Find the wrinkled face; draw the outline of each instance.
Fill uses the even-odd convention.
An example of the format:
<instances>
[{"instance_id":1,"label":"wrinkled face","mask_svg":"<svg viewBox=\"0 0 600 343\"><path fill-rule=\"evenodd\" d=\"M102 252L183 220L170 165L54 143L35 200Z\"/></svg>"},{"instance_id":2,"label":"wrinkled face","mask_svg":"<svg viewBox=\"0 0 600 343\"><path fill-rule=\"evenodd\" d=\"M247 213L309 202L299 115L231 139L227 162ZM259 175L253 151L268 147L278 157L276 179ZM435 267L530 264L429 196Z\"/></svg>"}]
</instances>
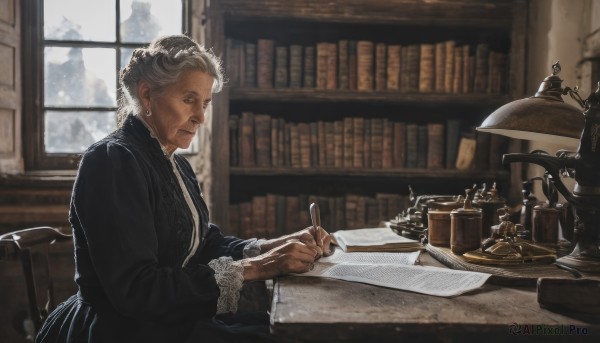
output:
<instances>
[{"instance_id":1,"label":"wrinkled face","mask_svg":"<svg viewBox=\"0 0 600 343\"><path fill-rule=\"evenodd\" d=\"M153 129L159 140L170 155L178 148L184 149L188 148L198 128L205 121L205 111L212 99L213 77L203 72L196 70L183 71L177 82L169 86L160 94L148 97L151 116L143 118Z\"/></svg>"}]
</instances>

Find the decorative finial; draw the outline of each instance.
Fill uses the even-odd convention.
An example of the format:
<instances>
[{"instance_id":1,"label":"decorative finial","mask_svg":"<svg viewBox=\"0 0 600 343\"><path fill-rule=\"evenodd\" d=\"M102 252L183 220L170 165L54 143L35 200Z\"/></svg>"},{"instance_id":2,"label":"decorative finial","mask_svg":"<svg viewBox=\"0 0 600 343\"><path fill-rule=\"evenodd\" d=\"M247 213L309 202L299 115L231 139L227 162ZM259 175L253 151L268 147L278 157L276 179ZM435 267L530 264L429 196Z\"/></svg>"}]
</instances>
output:
<instances>
[{"instance_id":1,"label":"decorative finial","mask_svg":"<svg viewBox=\"0 0 600 343\"><path fill-rule=\"evenodd\" d=\"M558 59L556 63L552 65L553 75L555 75L559 74L561 70L561 67L559 61Z\"/></svg>"}]
</instances>

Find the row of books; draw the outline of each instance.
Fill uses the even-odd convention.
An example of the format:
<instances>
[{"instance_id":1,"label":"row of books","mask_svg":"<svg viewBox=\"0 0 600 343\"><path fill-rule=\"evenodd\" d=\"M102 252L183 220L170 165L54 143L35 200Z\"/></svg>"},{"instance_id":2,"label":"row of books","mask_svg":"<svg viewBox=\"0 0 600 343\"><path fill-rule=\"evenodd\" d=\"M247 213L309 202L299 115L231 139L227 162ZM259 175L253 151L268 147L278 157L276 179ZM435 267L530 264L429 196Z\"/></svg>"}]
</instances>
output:
<instances>
[{"instance_id":1,"label":"row of books","mask_svg":"<svg viewBox=\"0 0 600 343\"><path fill-rule=\"evenodd\" d=\"M463 170L472 169L486 170L499 167L502 155L506 148L505 139L500 136L491 138L489 134L470 131L461 134L460 120L450 119L444 122L421 124L392 121L386 118L347 117L342 120L292 123L266 114L255 114L251 112L244 112L240 115L230 115L229 120L230 152L230 165L234 167L349 168L364 168L383 169L400 168L459 169Z\"/></svg>"},{"instance_id":2,"label":"row of books","mask_svg":"<svg viewBox=\"0 0 600 343\"><path fill-rule=\"evenodd\" d=\"M285 46L276 45L274 40L259 39L255 42L247 42L227 37L225 59L229 85L233 86L267 88L310 88L334 90L384 91L458 93L481 93L500 94L506 91L507 57L505 53L491 51L488 44L464 45L459 46L454 40L425 44L404 45L379 43L363 40L341 40L337 43L319 42L312 46L293 45Z\"/></svg>"},{"instance_id":3,"label":"row of books","mask_svg":"<svg viewBox=\"0 0 600 343\"><path fill-rule=\"evenodd\" d=\"M377 227L381 221L387 221L393 218L408 207L409 203L408 195L381 193L369 196L354 194L348 194L344 196L327 196L305 195L294 196L268 193L270 194L253 196L251 200L230 205L230 228L242 238L271 238L301 230L311 225L309 210L310 204L314 202L319 204L322 226L330 232L345 229L372 227Z\"/></svg>"}]
</instances>

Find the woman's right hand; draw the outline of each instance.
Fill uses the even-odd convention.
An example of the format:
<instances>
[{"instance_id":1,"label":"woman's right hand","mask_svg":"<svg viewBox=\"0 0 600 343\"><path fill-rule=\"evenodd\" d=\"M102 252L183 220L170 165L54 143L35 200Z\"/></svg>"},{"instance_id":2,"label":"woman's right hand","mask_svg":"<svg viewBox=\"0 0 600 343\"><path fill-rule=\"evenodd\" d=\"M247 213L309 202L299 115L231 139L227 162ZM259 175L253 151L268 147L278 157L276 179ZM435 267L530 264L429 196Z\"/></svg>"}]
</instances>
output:
<instances>
[{"instance_id":1,"label":"woman's right hand","mask_svg":"<svg viewBox=\"0 0 600 343\"><path fill-rule=\"evenodd\" d=\"M264 280L272 278L276 276L291 273L303 273L310 270L319 254L317 247L306 244L296 239L291 239L283 244L265 253L255 257L242 260L242 264L244 267L244 281Z\"/></svg>"}]
</instances>

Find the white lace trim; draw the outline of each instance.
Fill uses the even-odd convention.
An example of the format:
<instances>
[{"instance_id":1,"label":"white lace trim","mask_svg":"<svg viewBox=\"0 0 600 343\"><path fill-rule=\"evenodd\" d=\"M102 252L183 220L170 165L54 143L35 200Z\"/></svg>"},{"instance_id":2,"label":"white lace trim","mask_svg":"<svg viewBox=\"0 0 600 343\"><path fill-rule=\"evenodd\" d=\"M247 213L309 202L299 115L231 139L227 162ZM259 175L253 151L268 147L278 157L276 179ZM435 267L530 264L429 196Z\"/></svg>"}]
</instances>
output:
<instances>
[{"instance_id":1,"label":"white lace trim","mask_svg":"<svg viewBox=\"0 0 600 343\"><path fill-rule=\"evenodd\" d=\"M217 305L217 314L232 312L237 312L238 304L240 297L240 292L244 281L243 276L244 268L240 261L235 261L230 257L220 257L209 262L207 265L215 271L215 278L220 290L220 294Z\"/></svg>"},{"instance_id":2,"label":"white lace trim","mask_svg":"<svg viewBox=\"0 0 600 343\"><path fill-rule=\"evenodd\" d=\"M255 257L261 254L261 251L260 246L262 242L266 241L266 239L253 239L253 241L246 245L243 250L243 258Z\"/></svg>"}]
</instances>

